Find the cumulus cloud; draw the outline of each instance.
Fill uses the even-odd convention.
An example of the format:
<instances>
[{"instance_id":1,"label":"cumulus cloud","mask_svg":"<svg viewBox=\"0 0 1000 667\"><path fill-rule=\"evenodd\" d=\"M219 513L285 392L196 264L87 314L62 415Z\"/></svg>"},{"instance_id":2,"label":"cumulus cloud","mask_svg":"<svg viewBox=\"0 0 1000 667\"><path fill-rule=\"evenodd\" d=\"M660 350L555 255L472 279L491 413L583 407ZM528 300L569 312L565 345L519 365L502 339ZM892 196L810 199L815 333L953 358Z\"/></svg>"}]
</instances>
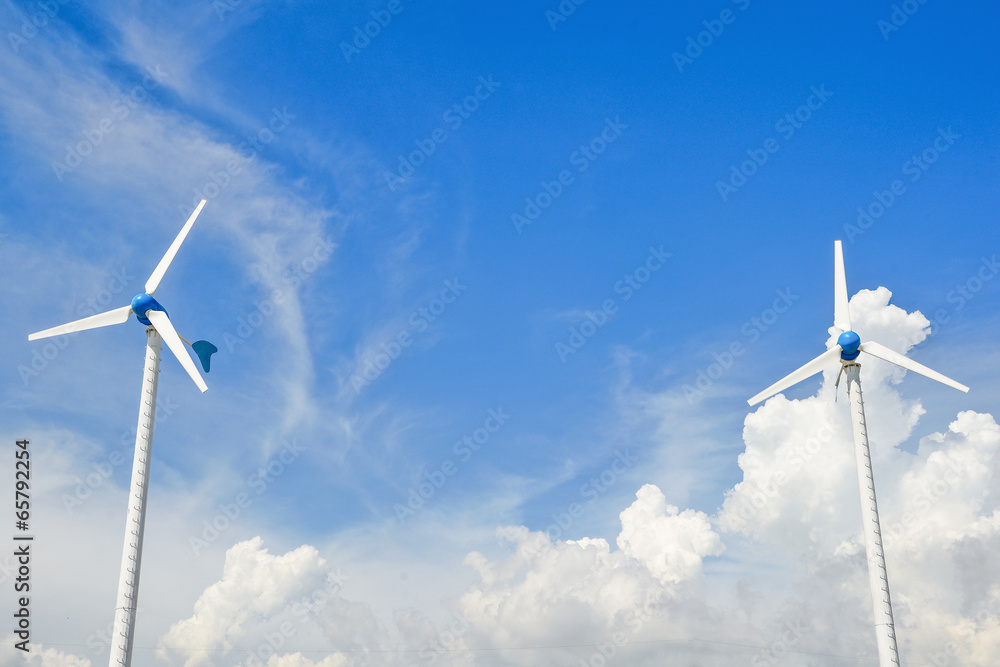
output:
<instances>
[{"instance_id":1,"label":"cumulus cloud","mask_svg":"<svg viewBox=\"0 0 1000 667\"><path fill-rule=\"evenodd\" d=\"M195 603L192 615L174 624L159 642L158 657L172 664L183 664L187 667L223 664L250 667L336 667L366 663L365 651L392 644L384 628L378 623L369 605L345 599L340 593L348 577L329 565L314 546L303 545L282 555L271 555L260 536L236 544L227 551L221 579L207 587ZM350 651L351 655L326 649L331 646Z\"/></svg>"},{"instance_id":2,"label":"cumulus cloud","mask_svg":"<svg viewBox=\"0 0 1000 667\"><path fill-rule=\"evenodd\" d=\"M162 655L167 650L190 650L191 654L184 665L210 664L207 658L210 650L232 650L234 641L243 637L248 623L274 616L292 603L323 587L330 569L314 547L306 545L280 556L270 554L259 537L232 546L226 555L222 578L207 588L194 605L194 615L174 624L160 642Z\"/></svg>"},{"instance_id":3,"label":"cumulus cloud","mask_svg":"<svg viewBox=\"0 0 1000 667\"><path fill-rule=\"evenodd\" d=\"M703 557L711 555L716 556L723 552L724 547L718 534L714 532L705 513L688 509L679 513L678 508L667 504L664 494L655 485L647 484L638 491L636 502L620 514L622 530L617 540L618 547L628 556L644 564L654 576L666 583L677 583L693 579L701 574Z\"/></svg>"},{"instance_id":4,"label":"cumulus cloud","mask_svg":"<svg viewBox=\"0 0 1000 667\"><path fill-rule=\"evenodd\" d=\"M420 609L397 609L384 619L368 604L333 596L309 617L317 632L341 653L310 653L294 642L260 659L268 667L365 664L364 651L378 650L380 664L573 665L618 662L642 667L666 664L837 665L876 657L856 473L844 386L834 402L835 367L825 373L817 395L796 401L777 395L745 418L739 482L726 492L715 515L671 505L657 484L644 484L619 516L621 527L614 543L596 536L562 541L523 526L505 526L495 532L504 553L469 552L463 562L476 579L442 604L448 619L431 622L435 602ZM924 411L919 400L903 400L896 387L907 375L876 359L862 358L862 374L880 510L901 655L912 664L994 665L1000 650L1000 464L1000 429L992 415L963 410L944 430L923 434L913 452L901 447L917 429ZM221 647L241 634L249 615L282 619L282 607L329 570L315 550L303 547L281 557L269 556L258 540L233 547L221 581L206 591L191 618L176 625L170 636L203 632L202 642ZM927 319L889 304L891 293L883 288L858 293L850 303L859 334L905 353L927 335Z\"/></svg>"},{"instance_id":5,"label":"cumulus cloud","mask_svg":"<svg viewBox=\"0 0 1000 667\"><path fill-rule=\"evenodd\" d=\"M745 450L737 458L744 478L727 493L717 521L725 529L780 543L795 540L798 548L807 548L815 540L840 540L832 536L855 532L859 512L844 511L857 506L857 490L844 482L856 473L850 422L846 408L846 384L835 387L839 364L823 371L823 383L816 397L789 401L780 393L745 418L744 434ZM889 385L899 383L905 371L865 354L860 360L872 456L877 476L880 464L888 464L904 455L894 448L908 437L924 411L918 401L905 401ZM864 340L875 340L903 353L926 336L927 320L918 313L908 313L888 302L892 294L882 286L875 291L861 290L850 302L854 327ZM828 528L821 534L809 534L820 518ZM788 372L807 360L788 359ZM837 333L832 330L827 346L835 344Z\"/></svg>"},{"instance_id":6,"label":"cumulus cloud","mask_svg":"<svg viewBox=\"0 0 1000 667\"><path fill-rule=\"evenodd\" d=\"M521 526L501 528L496 535L514 549L507 558L493 562L477 551L468 555L464 563L477 571L481 581L468 589L458 601L459 612L471 623L473 643L499 647L551 647L543 654L530 651L505 655L502 660L535 665L542 659L549 664L576 664L574 656L580 651L568 648L586 638L604 641L604 656L622 644L655 635L655 627L670 627L674 632L705 615L706 609L684 602L700 597L703 558L722 554L723 544L704 513L668 506L661 490L648 483L639 490L632 505L621 513L622 528L614 551L605 539L553 540L544 532L532 532ZM486 658L484 664L496 664Z\"/></svg>"},{"instance_id":7,"label":"cumulus cloud","mask_svg":"<svg viewBox=\"0 0 1000 667\"><path fill-rule=\"evenodd\" d=\"M997 485L1000 433L992 415L962 411L944 433L932 433L921 438L915 454L899 448L910 437L924 411L919 401L902 399L895 388L907 372L868 356L861 357L862 379L883 536L902 655L944 656L954 664L993 664L1000 645L996 624L1000 604L999 569L984 554L996 550L1000 538ZM725 532L747 536L787 566L796 568L801 585L827 590L817 592L825 608L867 619L870 602L850 423L845 408L845 387L840 386L840 403L833 402L835 368L825 372L819 395L802 400L773 398L744 421L745 452L738 457L744 479L729 491L715 520ZM863 340L876 340L904 354L928 335L928 321L919 312L908 313L889 303L892 293L883 287L860 292L850 301L853 323ZM821 617L825 614L818 605L808 613ZM860 635L861 646L871 645L870 636Z\"/></svg>"},{"instance_id":8,"label":"cumulus cloud","mask_svg":"<svg viewBox=\"0 0 1000 667\"><path fill-rule=\"evenodd\" d=\"M558 644L574 637L604 638L625 632L621 652L633 641L661 641L679 656L702 660L698 664L730 664L736 659L762 664L841 664L843 658L872 658L875 653L855 462L845 391L834 401L836 366L825 372L817 395L797 401L776 396L745 418L743 454L738 459L743 478L726 492L716 516L670 506L659 489L650 483L639 489L635 502L622 512L616 552L602 539L556 542L524 528L505 528L498 535L515 548L508 558L493 561L475 552L465 559L481 579L460 598L460 610L474 623L478 640L493 646L521 643ZM901 652L904 658L950 664L992 665L1000 651L1000 584L1000 565L988 555L998 548L1000 432L992 415L961 412L944 433L924 435L915 454L901 449L925 412L919 401L902 399L896 388L907 373L875 358L863 357L862 372L871 445ZM928 335L928 321L918 312L910 313L890 304L891 292L883 288L861 291L850 301L855 328L865 340L876 340L904 354ZM629 634L623 618L643 610L659 632ZM555 660L546 652L548 664L578 664L579 655L568 653ZM662 664L657 657L633 655L630 664ZM805 360L788 359L789 371ZM675 645L664 640L682 636Z\"/></svg>"}]
</instances>

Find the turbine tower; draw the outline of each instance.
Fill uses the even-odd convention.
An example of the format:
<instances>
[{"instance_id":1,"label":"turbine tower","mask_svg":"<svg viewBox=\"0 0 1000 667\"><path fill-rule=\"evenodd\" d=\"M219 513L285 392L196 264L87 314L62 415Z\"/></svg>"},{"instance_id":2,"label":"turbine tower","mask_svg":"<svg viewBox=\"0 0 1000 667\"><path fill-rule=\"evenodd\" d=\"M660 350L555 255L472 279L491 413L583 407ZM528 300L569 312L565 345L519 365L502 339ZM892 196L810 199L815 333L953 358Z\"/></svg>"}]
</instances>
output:
<instances>
[{"instance_id":1,"label":"turbine tower","mask_svg":"<svg viewBox=\"0 0 1000 667\"><path fill-rule=\"evenodd\" d=\"M873 341L861 342L860 337L852 330L841 240L835 243L835 302L834 327L841 332L835 346L751 398L748 403L752 406L829 367L838 359L841 365L835 386L839 385L841 373L845 374L852 418L852 427L862 512L870 587L874 609L874 619L880 667L900 667L894 628L889 587L881 535L860 379L860 363L856 360L862 352L922 375L964 392L968 392L969 388L906 357Z\"/></svg>"},{"instance_id":2,"label":"turbine tower","mask_svg":"<svg viewBox=\"0 0 1000 667\"><path fill-rule=\"evenodd\" d=\"M188 343L200 358L204 369L208 373L210 356L218 349L206 341L197 341L192 344L180 337L171 323L166 310L152 297L206 202L202 199L145 284L145 292L134 296L130 305L28 335L29 341L116 324L123 323L134 313L140 323L146 325L147 343L134 457L125 530L125 534L109 665L113 667L130 667L136 616L142 548L161 347L163 340L201 391L205 392L208 388L183 344Z\"/></svg>"}]
</instances>

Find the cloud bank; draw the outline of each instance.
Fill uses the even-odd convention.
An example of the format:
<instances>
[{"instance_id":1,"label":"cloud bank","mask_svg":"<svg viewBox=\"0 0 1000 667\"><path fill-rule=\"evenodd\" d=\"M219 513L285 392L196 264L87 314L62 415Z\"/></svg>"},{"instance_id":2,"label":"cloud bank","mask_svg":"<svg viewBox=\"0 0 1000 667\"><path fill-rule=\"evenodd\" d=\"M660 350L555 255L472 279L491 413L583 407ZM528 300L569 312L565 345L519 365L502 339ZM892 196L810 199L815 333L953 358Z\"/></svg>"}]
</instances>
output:
<instances>
[{"instance_id":1,"label":"cloud bank","mask_svg":"<svg viewBox=\"0 0 1000 667\"><path fill-rule=\"evenodd\" d=\"M433 607L382 614L363 599L351 601L338 594L307 620L311 635L348 651L315 654L276 650L264 665L353 665L378 664L530 665L630 664L767 665L839 665L875 657L854 458L844 401L833 402L833 369L829 370L815 396L799 400L776 396L745 418L741 480L725 493L715 514L672 506L654 483L640 486L632 503L620 512L620 529L614 546L601 537L562 541L520 525L497 528L499 556L471 551L461 563L475 574L475 582L442 602L449 616L432 621ZM1000 580L1000 563L992 556L1000 546L1000 429L992 415L961 411L943 432L924 434L914 452L899 447L913 434L924 411L919 401L902 399L896 387L907 375L875 359L864 359L862 373L900 650L904 661L914 664L988 665L1000 649L1000 586L983 583ZM321 585L328 568L315 550L305 546L280 557L270 556L258 538L230 548L222 579L204 592L190 617L174 626L162 643L187 641L225 647L245 631L248 617L277 622L303 592ZM858 332L905 353L928 334L928 320L890 304L891 292L883 288L857 293L850 303Z\"/></svg>"}]
</instances>

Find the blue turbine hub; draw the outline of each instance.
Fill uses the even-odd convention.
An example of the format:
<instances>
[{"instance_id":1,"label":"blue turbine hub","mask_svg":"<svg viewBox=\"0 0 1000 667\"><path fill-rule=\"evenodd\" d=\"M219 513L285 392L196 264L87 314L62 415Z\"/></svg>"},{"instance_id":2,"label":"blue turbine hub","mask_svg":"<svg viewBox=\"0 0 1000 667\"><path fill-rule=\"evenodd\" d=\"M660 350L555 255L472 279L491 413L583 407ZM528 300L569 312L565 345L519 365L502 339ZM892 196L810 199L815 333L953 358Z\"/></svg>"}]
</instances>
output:
<instances>
[{"instance_id":1,"label":"blue turbine hub","mask_svg":"<svg viewBox=\"0 0 1000 667\"><path fill-rule=\"evenodd\" d=\"M860 339L859 335L852 331L846 331L841 334L838 339L838 344L842 349L841 358L845 360L854 360L859 354Z\"/></svg>"},{"instance_id":2,"label":"blue turbine hub","mask_svg":"<svg viewBox=\"0 0 1000 667\"><path fill-rule=\"evenodd\" d=\"M149 294L144 293L136 295L132 300L131 305L132 311L135 313L139 322L147 326L153 325L145 316L146 312L150 310L161 311L166 313L165 309Z\"/></svg>"}]
</instances>

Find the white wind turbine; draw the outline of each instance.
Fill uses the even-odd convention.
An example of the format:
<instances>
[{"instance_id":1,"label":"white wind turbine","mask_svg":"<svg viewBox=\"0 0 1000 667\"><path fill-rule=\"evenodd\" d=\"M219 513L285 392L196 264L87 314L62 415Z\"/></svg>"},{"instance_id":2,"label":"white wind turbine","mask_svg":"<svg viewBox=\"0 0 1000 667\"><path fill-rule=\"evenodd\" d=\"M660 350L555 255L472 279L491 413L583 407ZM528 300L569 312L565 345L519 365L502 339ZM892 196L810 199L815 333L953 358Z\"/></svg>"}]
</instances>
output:
<instances>
[{"instance_id":1,"label":"white wind turbine","mask_svg":"<svg viewBox=\"0 0 1000 667\"><path fill-rule=\"evenodd\" d=\"M840 373L846 373L861 502L870 586L874 609L874 618L880 667L899 667L899 661L894 628L888 581L878 514L860 380L860 365L857 360L861 352L889 362L967 393L969 388L908 358L873 341L861 342L860 337L852 329L841 241L835 242L835 310L834 327L841 332L835 346L748 400L751 406L829 367L837 360L841 365L835 386L839 385Z\"/></svg>"},{"instance_id":2,"label":"white wind turbine","mask_svg":"<svg viewBox=\"0 0 1000 667\"><path fill-rule=\"evenodd\" d=\"M145 283L145 292L134 296L130 305L28 335L29 341L111 325L123 323L134 313L140 323L146 325L147 343L125 534L109 665L113 667L130 667L135 625L153 430L162 339L200 390L205 393L207 386L184 346L185 340L175 331L165 309L152 297L206 202L202 200ZM207 373L210 357L218 349L206 340L190 344L198 355Z\"/></svg>"}]
</instances>

